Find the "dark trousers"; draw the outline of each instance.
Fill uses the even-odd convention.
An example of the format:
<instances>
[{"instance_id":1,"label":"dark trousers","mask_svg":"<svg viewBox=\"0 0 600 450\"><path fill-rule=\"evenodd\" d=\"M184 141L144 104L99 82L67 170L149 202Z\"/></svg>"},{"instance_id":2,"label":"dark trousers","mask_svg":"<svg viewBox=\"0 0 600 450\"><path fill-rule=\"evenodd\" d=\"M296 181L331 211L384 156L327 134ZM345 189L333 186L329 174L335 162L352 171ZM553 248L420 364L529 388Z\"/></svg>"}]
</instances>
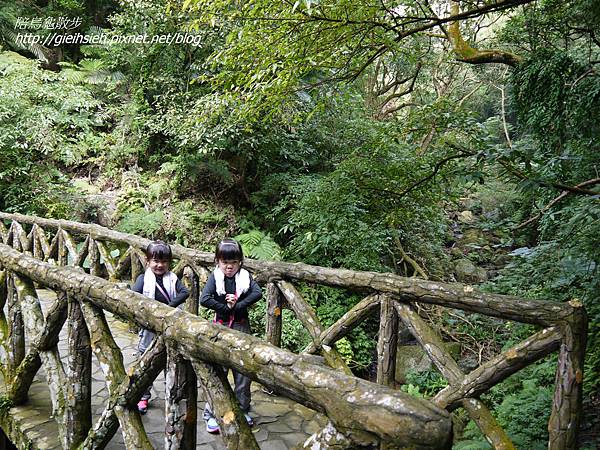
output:
<instances>
[{"instance_id":1,"label":"dark trousers","mask_svg":"<svg viewBox=\"0 0 600 450\"><path fill-rule=\"evenodd\" d=\"M246 414L250 410L251 396L251 380L246 376L232 369L234 381L234 393L240 405L241 410ZM241 323L233 322L231 328L243 332L247 334L251 334L251 329L247 320ZM211 405L207 401L203 415L204 420L207 420L213 416ZM224 368L225 375L227 375L228 369Z\"/></svg>"},{"instance_id":2,"label":"dark trousers","mask_svg":"<svg viewBox=\"0 0 600 450\"><path fill-rule=\"evenodd\" d=\"M138 357L141 357L152 342L156 335L153 331L146 329L142 328L139 333L140 339L138 345ZM146 391L143 394L141 398L143 400L149 400L151 397L151 386L150 385Z\"/></svg>"}]
</instances>

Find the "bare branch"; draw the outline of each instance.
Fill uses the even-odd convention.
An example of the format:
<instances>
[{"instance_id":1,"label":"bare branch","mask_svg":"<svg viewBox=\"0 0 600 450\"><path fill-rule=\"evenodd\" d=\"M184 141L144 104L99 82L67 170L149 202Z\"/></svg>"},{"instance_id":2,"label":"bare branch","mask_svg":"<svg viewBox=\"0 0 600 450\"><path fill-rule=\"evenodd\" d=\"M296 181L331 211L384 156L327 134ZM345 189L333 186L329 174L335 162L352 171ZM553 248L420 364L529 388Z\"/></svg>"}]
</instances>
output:
<instances>
[{"instance_id":1,"label":"bare branch","mask_svg":"<svg viewBox=\"0 0 600 450\"><path fill-rule=\"evenodd\" d=\"M538 220L551 208L558 203L572 192L565 190L559 195L550 202L538 212L535 216L531 217L525 221L513 228L513 230L517 230L523 228L532 223ZM595 178L586 181L575 186L577 188L582 188L600 183L600 178Z\"/></svg>"}]
</instances>

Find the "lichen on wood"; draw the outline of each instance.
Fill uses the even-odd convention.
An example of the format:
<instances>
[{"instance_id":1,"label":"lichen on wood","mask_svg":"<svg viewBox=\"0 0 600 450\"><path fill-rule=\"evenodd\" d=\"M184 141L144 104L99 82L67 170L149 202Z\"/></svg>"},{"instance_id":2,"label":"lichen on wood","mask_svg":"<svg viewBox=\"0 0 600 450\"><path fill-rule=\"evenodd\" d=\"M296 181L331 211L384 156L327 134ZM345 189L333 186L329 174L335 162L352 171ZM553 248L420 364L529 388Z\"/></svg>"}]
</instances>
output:
<instances>
[{"instance_id":1,"label":"lichen on wood","mask_svg":"<svg viewBox=\"0 0 600 450\"><path fill-rule=\"evenodd\" d=\"M366 318L379 306L380 298L378 295L374 294L366 297L354 306L332 325L322 332L315 342L326 345L330 345L343 337L352 330L353 326ZM303 353L313 353L317 351L317 347L314 342L304 348Z\"/></svg>"},{"instance_id":2,"label":"lichen on wood","mask_svg":"<svg viewBox=\"0 0 600 450\"><path fill-rule=\"evenodd\" d=\"M21 363L15 371L10 388L9 397L14 404L21 404L27 401L29 388L42 363L39 352L51 350L58 344L59 334L66 319L67 315L67 308L66 295L59 293L56 300L50 307L47 314L44 328L39 333L32 341L29 346L29 351Z\"/></svg>"},{"instance_id":3,"label":"lichen on wood","mask_svg":"<svg viewBox=\"0 0 600 450\"><path fill-rule=\"evenodd\" d=\"M220 427L220 433L227 448L231 450L259 450L259 447L254 436L247 423L227 379L226 372L220 367L214 364L193 360L192 364L205 392L205 396Z\"/></svg>"},{"instance_id":4,"label":"lichen on wood","mask_svg":"<svg viewBox=\"0 0 600 450\"><path fill-rule=\"evenodd\" d=\"M65 411L65 420L68 440L71 447L81 444L87 436L92 424L91 396L92 386L92 353L89 335L79 303L76 299L69 297L68 302L68 316L67 339L68 344L67 367L67 377Z\"/></svg>"},{"instance_id":5,"label":"lichen on wood","mask_svg":"<svg viewBox=\"0 0 600 450\"><path fill-rule=\"evenodd\" d=\"M123 384L128 382L128 378L124 368L122 354L111 333L102 310L95 305L87 301L80 301L81 307L89 333L92 349L98 361L105 378L106 384L110 397L120 395L119 389ZM124 442L127 449L153 449L145 431L138 411L119 404L113 408L119 421Z\"/></svg>"},{"instance_id":6,"label":"lichen on wood","mask_svg":"<svg viewBox=\"0 0 600 450\"><path fill-rule=\"evenodd\" d=\"M45 370L52 403L52 412L57 422L60 438L64 448L68 448L69 444L65 421L65 393L64 389L66 376L64 370L57 347L55 346L45 351L40 351L39 356ZM45 328L45 321L37 294L31 279L21 275L14 274L13 276L19 302L23 310L24 326L29 336L36 336L39 332Z\"/></svg>"},{"instance_id":7,"label":"lichen on wood","mask_svg":"<svg viewBox=\"0 0 600 450\"><path fill-rule=\"evenodd\" d=\"M394 387L395 383L395 369L398 335L398 317L394 308L394 300L388 296L382 296L380 303L380 319L379 336L377 346L377 382L381 384Z\"/></svg>"},{"instance_id":8,"label":"lichen on wood","mask_svg":"<svg viewBox=\"0 0 600 450\"><path fill-rule=\"evenodd\" d=\"M313 308L308 304L297 290L291 283L282 280L276 283L285 298L287 303L294 312L296 317L305 327L311 336L315 345L320 336L323 332L323 328ZM318 346L327 363L332 367L340 370L349 375L353 374L337 350L334 345L324 345L322 344Z\"/></svg>"},{"instance_id":9,"label":"lichen on wood","mask_svg":"<svg viewBox=\"0 0 600 450\"><path fill-rule=\"evenodd\" d=\"M442 375L446 378L451 386L460 386L465 378L464 374L458 364L446 350L444 343L438 333L426 323L410 305L397 302L394 305L401 319L423 348ZM496 450L515 450L514 445L504 430L497 422L487 407L481 400L472 398L461 398L461 405L476 424L484 435Z\"/></svg>"}]
</instances>

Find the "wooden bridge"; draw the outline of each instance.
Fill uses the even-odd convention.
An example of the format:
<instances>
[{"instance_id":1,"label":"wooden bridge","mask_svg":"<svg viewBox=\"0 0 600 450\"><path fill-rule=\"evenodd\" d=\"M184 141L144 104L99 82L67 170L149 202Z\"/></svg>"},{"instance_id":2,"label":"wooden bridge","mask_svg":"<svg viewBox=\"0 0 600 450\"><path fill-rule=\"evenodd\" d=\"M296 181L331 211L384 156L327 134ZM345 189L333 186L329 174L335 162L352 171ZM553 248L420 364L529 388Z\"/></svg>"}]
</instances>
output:
<instances>
[{"instance_id":1,"label":"wooden bridge","mask_svg":"<svg viewBox=\"0 0 600 450\"><path fill-rule=\"evenodd\" d=\"M28 402L28 392L39 369L44 368L62 448L103 449L120 428L126 448L153 448L135 405L140 395L166 367L164 448L196 449L197 384L212 402L222 430L221 435L226 448L243 450L260 448L236 403L228 381L218 366L233 367L269 389L327 416L329 423L299 447L304 448L379 448L446 449L452 446L452 423L448 412L463 407L496 449L510 449L514 446L479 397L497 383L548 354L558 351L554 399L549 424L549 449L574 449L579 424L586 330L585 310L577 300L566 304L528 300L480 292L470 286L410 279L387 273L362 272L289 263L246 260L245 265L266 288L267 301L265 341L198 318L198 292L213 266L213 255L174 245L175 271L192 291L185 310L173 309L128 290L122 281L135 279L142 272L148 240L93 225L12 214L0 213L0 331L4 392L0 400L0 425L13 441L35 448L15 419L17 407ZM417 314L417 304L431 304L536 325L540 331L468 373L463 373L437 333ZM398 326L407 326L449 384L430 400L416 398L392 388L395 367ZM368 316L379 313L377 384L354 377L333 345ZM316 314L294 286L295 281L329 285L364 293L366 297L328 328L323 327ZM106 311L159 333L160 337L134 366L125 367L123 357L104 316ZM309 332L313 342L299 355L281 349L282 308L290 308ZM96 422L92 424L90 367L93 353L102 369L110 397ZM55 290L57 299L43 314L37 292L39 288ZM58 354L58 339L65 322L67 326L67 356ZM324 364L309 356L312 352L323 356Z\"/></svg>"}]
</instances>

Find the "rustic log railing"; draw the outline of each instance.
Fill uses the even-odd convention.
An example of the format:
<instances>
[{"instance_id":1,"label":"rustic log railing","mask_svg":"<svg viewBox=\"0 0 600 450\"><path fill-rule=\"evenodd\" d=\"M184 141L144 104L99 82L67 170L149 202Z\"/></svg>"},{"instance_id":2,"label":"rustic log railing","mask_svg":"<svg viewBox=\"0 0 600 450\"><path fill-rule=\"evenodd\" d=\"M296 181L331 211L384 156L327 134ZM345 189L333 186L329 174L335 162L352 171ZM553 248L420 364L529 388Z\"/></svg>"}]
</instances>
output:
<instances>
[{"instance_id":1,"label":"rustic log railing","mask_svg":"<svg viewBox=\"0 0 600 450\"><path fill-rule=\"evenodd\" d=\"M579 422L586 330L585 310L577 300L564 305L480 292L470 286L404 278L397 275L326 268L293 263L246 260L245 264L266 287L267 299L266 343L192 316L198 311L197 294L213 265L213 255L172 244L176 264L173 270L184 279L193 292L184 312L169 308L94 276L104 276L113 282L127 278L134 280L144 269L144 250L150 240L93 225L0 212L0 270L0 311L6 302L7 316L0 314L0 324L7 360L3 364L4 378L10 380L10 399L15 405L24 402L33 377L42 364L47 371L54 408L64 448L103 448L120 425L127 448L151 448L133 404L168 363L166 448L195 448L195 376L199 377L215 407L228 448L259 448L232 397L231 388L216 364L235 368L278 393L327 414L331 423L305 443L306 448L317 442L326 448L334 443L340 448L378 443L387 448L447 448L450 444L451 425L444 409L464 408L497 450L515 448L479 396L512 374L558 349L554 402L549 423L549 449L574 449ZM439 334L414 310L417 303L428 303L541 326L542 330L465 375L445 347ZM409 397L392 388L395 369L398 324L406 325L449 384L429 402ZM337 351L334 343L379 309L380 327L377 348L377 385L355 378ZM366 297L327 329L293 284L297 280L365 292ZM162 334L136 366L125 372L121 355L104 320L104 309ZM308 331L313 341L302 353L320 353L333 371L303 356L280 350L283 308L290 308ZM90 347L102 365L111 397L101 418L92 427L89 406ZM33 282L58 291L57 301L45 316L41 314ZM70 356L65 370L56 351L57 334L67 320ZM89 265L89 276L80 268Z\"/></svg>"}]
</instances>

